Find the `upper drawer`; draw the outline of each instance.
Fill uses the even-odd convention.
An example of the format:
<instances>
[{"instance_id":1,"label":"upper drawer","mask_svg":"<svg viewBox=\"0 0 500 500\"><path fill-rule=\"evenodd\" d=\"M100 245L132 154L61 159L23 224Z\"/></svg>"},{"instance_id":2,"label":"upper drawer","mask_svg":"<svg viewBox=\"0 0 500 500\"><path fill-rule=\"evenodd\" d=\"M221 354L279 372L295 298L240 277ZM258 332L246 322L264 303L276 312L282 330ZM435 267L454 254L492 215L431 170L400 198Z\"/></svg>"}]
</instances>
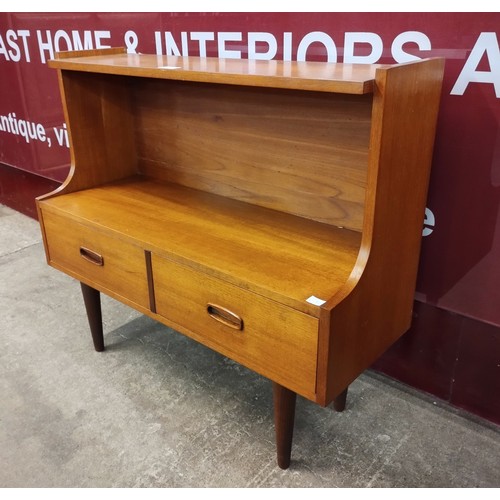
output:
<instances>
[{"instance_id":1,"label":"upper drawer","mask_svg":"<svg viewBox=\"0 0 500 500\"><path fill-rule=\"evenodd\" d=\"M317 353L318 319L218 279L153 254L152 264L155 287L156 311L175 329L179 330L253 370L311 399L315 393Z\"/></svg>"},{"instance_id":2,"label":"upper drawer","mask_svg":"<svg viewBox=\"0 0 500 500\"><path fill-rule=\"evenodd\" d=\"M149 297L144 250L139 247L119 240L100 231L79 223L61 214L56 214L42 209L44 229L49 263L55 267L96 288L132 302L149 309Z\"/></svg>"}]
</instances>

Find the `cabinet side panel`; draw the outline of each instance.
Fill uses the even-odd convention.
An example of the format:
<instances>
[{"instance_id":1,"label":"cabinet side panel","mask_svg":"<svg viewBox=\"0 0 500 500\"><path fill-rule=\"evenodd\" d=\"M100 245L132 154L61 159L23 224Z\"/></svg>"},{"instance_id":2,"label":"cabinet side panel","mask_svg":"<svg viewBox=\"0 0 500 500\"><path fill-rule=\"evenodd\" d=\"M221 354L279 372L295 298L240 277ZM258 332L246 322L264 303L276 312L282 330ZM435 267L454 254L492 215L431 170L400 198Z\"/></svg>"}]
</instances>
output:
<instances>
[{"instance_id":1,"label":"cabinet side panel","mask_svg":"<svg viewBox=\"0 0 500 500\"><path fill-rule=\"evenodd\" d=\"M60 80L65 106L65 111L70 143L72 168L63 190L69 192L96 186L108 182L114 181L135 174L137 170L137 159L133 128L133 120L130 102L128 79L123 77L66 71L62 71Z\"/></svg>"},{"instance_id":2,"label":"cabinet side panel","mask_svg":"<svg viewBox=\"0 0 500 500\"><path fill-rule=\"evenodd\" d=\"M325 386L320 390L324 395L323 404L328 403L364 370L370 366L410 326L422 234L422 230L442 82L444 60L434 59L380 70L376 82L367 191L366 214L359 259L347 284L324 308L321 318L319 378Z\"/></svg>"},{"instance_id":3,"label":"cabinet side panel","mask_svg":"<svg viewBox=\"0 0 500 500\"><path fill-rule=\"evenodd\" d=\"M142 79L134 88L138 153L141 169L149 175L243 201L359 231L362 227L371 114L371 96L357 96L182 82L171 82Z\"/></svg>"}]
</instances>

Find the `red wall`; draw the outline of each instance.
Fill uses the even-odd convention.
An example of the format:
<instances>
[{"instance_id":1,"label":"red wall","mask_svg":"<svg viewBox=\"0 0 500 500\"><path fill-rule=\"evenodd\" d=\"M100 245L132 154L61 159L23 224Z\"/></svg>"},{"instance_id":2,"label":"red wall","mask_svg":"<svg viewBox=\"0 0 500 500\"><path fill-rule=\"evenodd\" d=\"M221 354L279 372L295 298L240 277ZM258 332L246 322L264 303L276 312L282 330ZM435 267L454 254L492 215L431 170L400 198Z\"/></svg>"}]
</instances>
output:
<instances>
[{"instance_id":1,"label":"red wall","mask_svg":"<svg viewBox=\"0 0 500 500\"><path fill-rule=\"evenodd\" d=\"M1 67L0 122L0 200L33 214L32 197L65 178L68 171L69 154L55 71L48 69L45 61L58 50L107 46L125 46L131 51L162 54L171 53L225 57L325 60L336 62L391 63L433 56L446 57L446 67L430 190L425 218L414 327L378 364L377 368L455 404L500 422L500 410L481 387L485 384L500 394L500 128L500 13L100 13L60 14L0 13L0 63ZM24 207L16 192L30 193ZM460 387L456 374L466 372ZM461 399L456 397L462 389L467 394Z\"/></svg>"}]
</instances>

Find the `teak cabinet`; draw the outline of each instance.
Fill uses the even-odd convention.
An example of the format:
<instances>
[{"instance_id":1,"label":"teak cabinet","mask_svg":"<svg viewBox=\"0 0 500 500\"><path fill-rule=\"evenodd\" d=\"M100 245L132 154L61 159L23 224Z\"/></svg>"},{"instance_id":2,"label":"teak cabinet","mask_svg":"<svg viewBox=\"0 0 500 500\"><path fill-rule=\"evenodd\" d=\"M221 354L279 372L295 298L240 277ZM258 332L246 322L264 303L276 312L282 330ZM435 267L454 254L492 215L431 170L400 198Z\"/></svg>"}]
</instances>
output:
<instances>
[{"instance_id":1,"label":"teak cabinet","mask_svg":"<svg viewBox=\"0 0 500 500\"><path fill-rule=\"evenodd\" d=\"M61 53L48 65L57 68L71 146L71 172L61 188L37 200L48 263L80 281L96 350L104 350L99 293L103 292L261 374L273 381L278 462L283 469L289 466L296 393L325 407L333 400L335 409L343 409L348 385L410 326L425 206L444 65L442 58L391 66L221 59L127 54L122 48Z\"/></svg>"}]
</instances>

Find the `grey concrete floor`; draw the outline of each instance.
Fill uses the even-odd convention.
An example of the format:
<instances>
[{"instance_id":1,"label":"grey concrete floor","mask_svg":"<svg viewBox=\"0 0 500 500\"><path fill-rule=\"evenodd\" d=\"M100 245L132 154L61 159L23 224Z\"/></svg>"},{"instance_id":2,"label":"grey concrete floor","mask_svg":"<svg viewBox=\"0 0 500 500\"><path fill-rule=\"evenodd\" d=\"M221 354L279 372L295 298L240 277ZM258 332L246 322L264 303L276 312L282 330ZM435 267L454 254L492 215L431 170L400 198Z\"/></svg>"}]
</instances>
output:
<instances>
[{"instance_id":1,"label":"grey concrete floor","mask_svg":"<svg viewBox=\"0 0 500 500\"><path fill-rule=\"evenodd\" d=\"M500 428L453 409L403 385L369 371L351 385L346 411L339 414L298 397L291 468L284 472L276 466L270 382L227 359L107 297L103 297L106 352L94 352L78 283L46 265L38 222L0 205L0 330L2 341L0 358L0 487L451 487L500 488Z\"/></svg>"}]
</instances>

